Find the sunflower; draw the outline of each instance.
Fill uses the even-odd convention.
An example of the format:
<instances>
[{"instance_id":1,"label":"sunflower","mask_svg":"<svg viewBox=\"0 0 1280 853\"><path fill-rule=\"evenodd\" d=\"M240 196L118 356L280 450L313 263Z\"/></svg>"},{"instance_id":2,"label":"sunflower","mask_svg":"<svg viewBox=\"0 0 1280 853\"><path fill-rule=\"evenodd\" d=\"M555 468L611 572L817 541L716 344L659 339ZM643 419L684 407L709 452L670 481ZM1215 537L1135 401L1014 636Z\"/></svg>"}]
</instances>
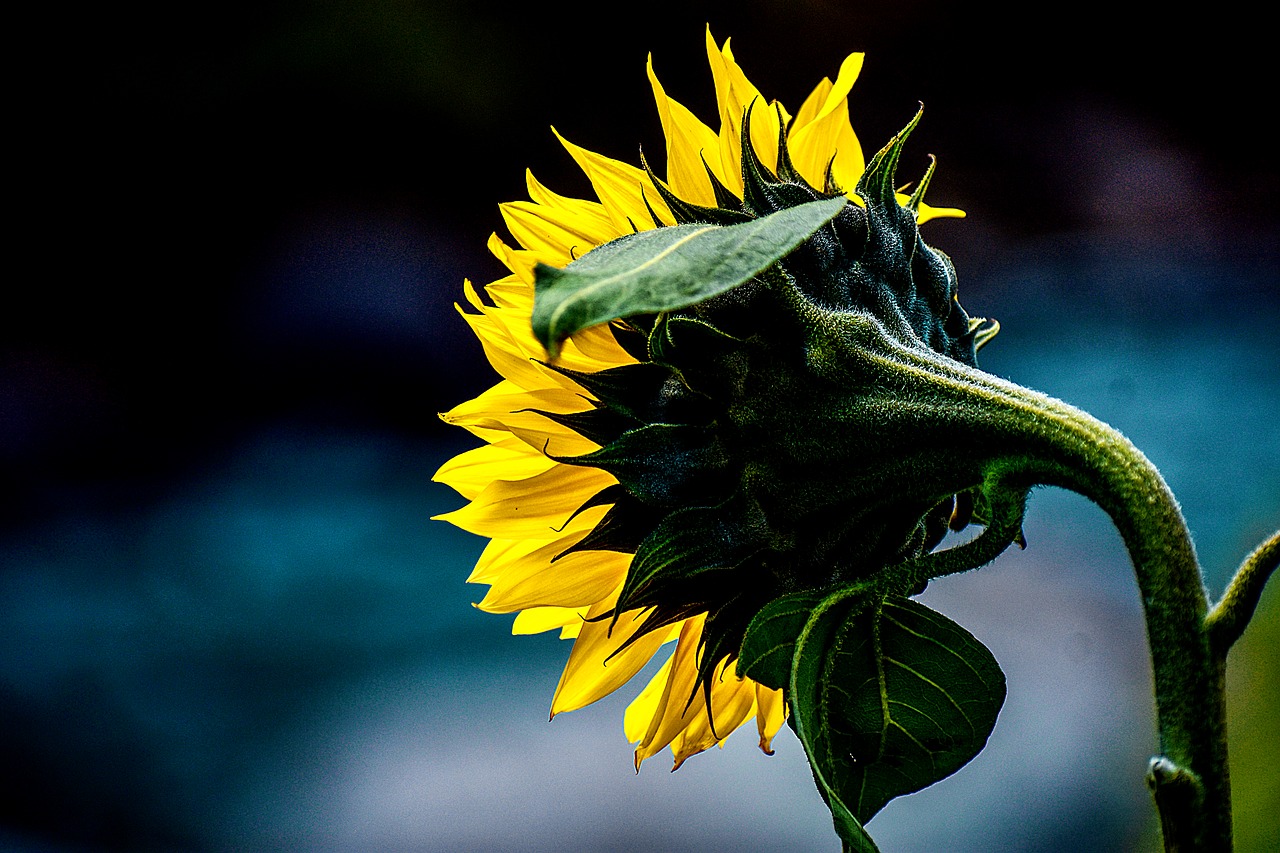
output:
<instances>
[{"instance_id":1,"label":"sunflower","mask_svg":"<svg viewBox=\"0 0 1280 853\"><path fill-rule=\"evenodd\" d=\"M649 60L647 70L666 140L666 177L593 153L557 136L591 183L596 200L561 197L526 172L529 199L500 206L515 247L493 234L487 246L511 273L479 290L468 281L463 286L468 309L459 308L502 381L441 416L485 442L445 463L434 476L470 502L439 518L489 540L468 580L490 587L477 607L491 613L516 613L513 634L555 631L574 642L551 702L551 716L586 706L624 686L670 643L665 661L626 710L623 730L635 747L635 765L669 747L676 767L753 719L765 753L788 714L781 691L738 676L734 662L746 623L767 601L814 580L803 571L838 571L845 553L878 560L901 559L936 544L938 527L965 521L963 496L911 507L903 525L860 516L860 540L844 528L796 546L796 530L830 510L821 500L801 522L769 507L768 489L744 492L740 485L768 466L745 450L754 425L740 420L737 440L716 431L733 406L736 344L752 333L741 306L755 298L748 291L681 318L628 318L576 331L552 358L530 329L539 265L563 268L594 248L634 232L692 221L734 223L861 185L867 165L849 120L847 98L864 62L860 52L846 57L834 82L823 78L794 115L776 101L767 101L739 68L727 40L719 46L707 30L706 47L718 101L718 133L665 93ZM942 298L930 316L940 318L936 334L909 321L920 338L946 341L933 348L972 364L976 328L954 301L954 284L939 260ZM928 174L912 197L887 192L894 212L905 211L910 227L933 217L964 214L927 206L920 200ZM723 364L703 371L654 350L659 338ZM856 208L867 206L864 194L850 192L845 228L867 230ZM687 564L691 554L703 562L668 583L659 583L665 567ZM804 493L815 472L805 467L782 480ZM795 448L773 442L779 455Z\"/></svg>"}]
</instances>

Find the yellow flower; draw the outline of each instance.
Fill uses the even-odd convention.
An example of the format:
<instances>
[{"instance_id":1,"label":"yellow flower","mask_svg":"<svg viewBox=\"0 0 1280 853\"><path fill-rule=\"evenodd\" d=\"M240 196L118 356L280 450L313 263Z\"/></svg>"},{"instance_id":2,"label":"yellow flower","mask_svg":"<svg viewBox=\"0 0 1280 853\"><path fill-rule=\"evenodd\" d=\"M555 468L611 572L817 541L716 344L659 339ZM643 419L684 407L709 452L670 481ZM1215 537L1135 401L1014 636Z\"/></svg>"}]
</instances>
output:
<instances>
[{"instance_id":1,"label":"yellow flower","mask_svg":"<svg viewBox=\"0 0 1280 853\"><path fill-rule=\"evenodd\" d=\"M738 66L727 41L719 47L708 30L705 43L717 94L720 128L715 132L665 93L649 61L648 74L666 139L667 178L660 187L648 171L588 151L559 138L591 182L597 201L560 197L526 173L530 200L503 204L500 212L519 249L492 235L488 246L511 273L485 287L486 301L469 281L463 287L472 312L460 309L502 380L486 392L442 415L445 421L466 428L486 444L447 461L434 476L470 501L465 507L438 517L489 540L468 581L490 585L478 608L492 613L515 613L514 634L555 631L575 641L551 703L551 716L586 706L625 685L665 645L674 641L669 657L625 712L624 731L636 745L635 766L669 746L677 766L754 718L764 752L786 717L781 692L737 677L732 654L704 662L706 612L662 612L645 607L614 613L637 543L618 543L610 512L620 499L618 478L598 467L565 461L603 448L593 437L592 418L608 416L581 376L639 362L610 324L588 328L567 339L553 369L531 329L536 264L564 267L595 247L635 231L677 223L668 199L708 208L723 207L729 195L743 197L743 124L747 114L750 146L766 168L779 171L779 139L784 138L792 169L812 187L854 188L864 171L863 153L849 121L847 96L862 67L862 53L846 57L834 82L823 78L793 116L777 101L767 102ZM928 206L914 200L917 221L962 213ZM706 701L693 701L701 685Z\"/></svg>"}]
</instances>

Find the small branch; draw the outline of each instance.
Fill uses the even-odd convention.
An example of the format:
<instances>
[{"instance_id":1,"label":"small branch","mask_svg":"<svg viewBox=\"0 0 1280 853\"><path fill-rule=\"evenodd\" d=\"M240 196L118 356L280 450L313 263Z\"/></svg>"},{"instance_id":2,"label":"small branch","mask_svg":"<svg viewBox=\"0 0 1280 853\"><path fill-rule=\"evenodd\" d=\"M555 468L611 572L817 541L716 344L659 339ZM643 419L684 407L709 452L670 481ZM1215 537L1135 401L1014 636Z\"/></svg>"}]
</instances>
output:
<instances>
[{"instance_id":1,"label":"small branch","mask_svg":"<svg viewBox=\"0 0 1280 853\"><path fill-rule=\"evenodd\" d=\"M1280 563L1280 530L1247 556L1228 585L1227 589L1220 601L1210 610L1205 619L1205 626L1215 653L1223 658L1242 633L1254 614L1266 582Z\"/></svg>"},{"instance_id":2,"label":"small branch","mask_svg":"<svg viewBox=\"0 0 1280 853\"><path fill-rule=\"evenodd\" d=\"M1003 553L1020 536L1030 489L1024 486L1014 486L1004 481L1005 475L1001 470L988 475L984 488L991 516L982 534L964 544L927 554L908 563L905 568L914 583L968 571L987 565Z\"/></svg>"},{"instance_id":3,"label":"small branch","mask_svg":"<svg viewBox=\"0 0 1280 853\"><path fill-rule=\"evenodd\" d=\"M1166 757L1161 756L1151 759L1147 777L1147 782L1153 796L1160 819L1163 840L1166 853L1191 853L1197 849L1196 824L1190 819L1202 806L1203 788L1197 776L1189 771L1176 765Z\"/></svg>"}]
</instances>

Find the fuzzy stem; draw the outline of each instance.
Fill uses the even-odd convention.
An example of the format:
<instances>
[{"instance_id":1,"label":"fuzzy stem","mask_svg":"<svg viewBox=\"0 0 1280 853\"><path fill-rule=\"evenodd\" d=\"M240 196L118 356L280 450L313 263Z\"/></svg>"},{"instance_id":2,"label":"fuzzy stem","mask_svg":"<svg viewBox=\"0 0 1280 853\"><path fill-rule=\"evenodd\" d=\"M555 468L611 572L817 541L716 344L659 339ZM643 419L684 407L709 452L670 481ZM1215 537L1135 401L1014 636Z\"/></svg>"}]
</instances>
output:
<instances>
[{"instance_id":1,"label":"fuzzy stem","mask_svg":"<svg viewBox=\"0 0 1280 853\"><path fill-rule=\"evenodd\" d=\"M932 426L935 434L951 434L956 442L955 453L979 462L989 486L993 479L1028 487L1034 484L1054 485L1076 491L1096 503L1112 518L1130 555L1142 600L1153 670L1157 725L1161 753L1152 764L1161 771L1150 774L1168 851L1183 849L1231 851L1232 835L1225 710L1225 657L1215 651L1206 622L1209 601L1199 563L1184 519L1175 498L1155 466L1117 430L1071 405L967 366L915 349L898 347L892 360L898 377L924 381L932 397ZM1259 590L1269 557L1256 559L1239 590ZM1227 597L1240 603L1222 612L1243 614L1252 592ZM1219 616L1212 624L1232 624L1235 617Z\"/></svg>"},{"instance_id":2,"label":"fuzzy stem","mask_svg":"<svg viewBox=\"0 0 1280 853\"><path fill-rule=\"evenodd\" d=\"M989 398L1002 398L1007 429L1023 436L1025 451L1007 461L1035 481L1076 491L1098 504L1114 521L1132 560L1143 604L1152 664L1161 755L1156 760L1163 772L1151 776L1168 850L1188 849L1230 851L1232 837L1225 715L1224 659L1214 651L1205 622L1208 600L1196 554L1182 512L1167 485L1153 464L1119 432L1084 412L1052 398L1012 386L988 390ZM1173 780L1173 790L1163 790L1164 780Z\"/></svg>"},{"instance_id":3,"label":"fuzzy stem","mask_svg":"<svg viewBox=\"0 0 1280 853\"><path fill-rule=\"evenodd\" d=\"M1206 625L1215 653L1224 658L1229 649L1240 636L1253 615L1259 601L1266 582L1280 563L1280 530L1254 550L1244 561L1229 584L1223 597L1210 611L1206 617Z\"/></svg>"}]
</instances>

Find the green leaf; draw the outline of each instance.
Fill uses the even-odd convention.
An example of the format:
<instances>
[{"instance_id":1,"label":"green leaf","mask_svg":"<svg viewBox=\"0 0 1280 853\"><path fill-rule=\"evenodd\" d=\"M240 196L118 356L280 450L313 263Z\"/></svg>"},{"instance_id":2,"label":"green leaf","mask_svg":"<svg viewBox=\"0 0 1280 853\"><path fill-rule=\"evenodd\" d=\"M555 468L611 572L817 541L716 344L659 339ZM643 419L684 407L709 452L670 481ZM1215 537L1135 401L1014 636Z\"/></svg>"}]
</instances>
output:
<instances>
[{"instance_id":1,"label":"green leaf","mask_svg":"<svg viewBox=\"0 0 1280 853\"><path fill-rule=\"evenodd\" d=\"M850 586L829 594L814 608L796 641L787 698L792 712L789 722L804 746L819 791L832 813L834 826L846 849L867 853L875 853L876 847L859 819L846 804L844 792L849 761L845 756L830 753L828 726L834 715L828 710L829 686L826 676L828 653L838 649L832 639L844 622L854 622L875 611L875 604L865 587Z\"/></svg>"},{"instance_id":2,"label":"green leaf","mask_svg":"<svg viewBox=\"0 0 1280 853\"><path fill-rule=\"evenodd\" d=\"M753 617L747 629L741 646L737 668L739 674L773 689L789 688L796 641L816 607L829 593L824 590L805 590L777 598L770 602Z\"/></svg>"},{"instance_id":3,"label":"green leaf","mask_svg":"<svg viewBox=\"0 0 1280 853\"><path fill-rule=\"evenodd\" d=\"M534 333L554 359L563 340L576 331L619 318L686 308L744 283L781 259L838 214L849 201L843 196L806 203L737 225L678 225L640 232L606 243L561 270L541 263L536 267L535 302L532 321Z\"/></svg>"},{"instance_id":4,"label":"green leaf","mask_svg":"<svg viewBox=\"0 0 1280 853\"><path fill-rule=\"evenodd\" d=\"M856 849L865 833L862 826L892 798L919 790L957 771L981 750L993 728L1005 695L1004 676L989 650L956 623L910 599L891 596L868 608L865 595L855 589L831 595L818 605L797 640L788 697L793 713L792 724L804 745L817 782L832 811L837 833Z\"/></svg>"}]
</instances>

